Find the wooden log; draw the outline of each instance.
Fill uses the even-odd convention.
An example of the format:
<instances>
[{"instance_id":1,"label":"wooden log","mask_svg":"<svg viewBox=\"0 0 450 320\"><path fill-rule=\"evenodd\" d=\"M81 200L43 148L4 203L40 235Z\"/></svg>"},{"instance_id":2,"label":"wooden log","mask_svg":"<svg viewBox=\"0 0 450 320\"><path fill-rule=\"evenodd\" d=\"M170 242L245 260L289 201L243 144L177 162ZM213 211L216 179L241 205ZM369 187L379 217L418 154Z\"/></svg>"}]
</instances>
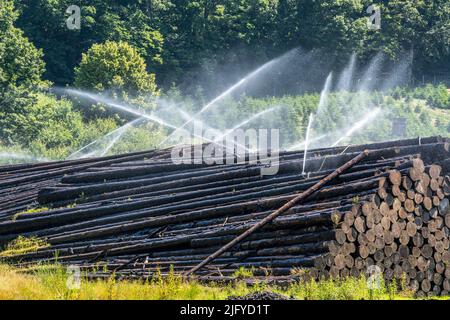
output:
<instances>
[{"instance_id":1,"label":"wooden log","mask_svg":"<svg viewBox=\"0 0 450 320\"><path fill-rule=\"evenodd\" d=\"M324 185L338 176L343 172L357 163L369 155L369 150L364 151L351 160L345 163L335 171L312 187L298 196L294 198L287 203L282 207L253 226L245 232L207 258L201 263L187 272L185 275L189 275L193 273L197 270L206 265L210 262L235 245L240 242L254 232L273 220L287 210L305 199L313 193L317 191Z\"/></svg>"}]
</instances>

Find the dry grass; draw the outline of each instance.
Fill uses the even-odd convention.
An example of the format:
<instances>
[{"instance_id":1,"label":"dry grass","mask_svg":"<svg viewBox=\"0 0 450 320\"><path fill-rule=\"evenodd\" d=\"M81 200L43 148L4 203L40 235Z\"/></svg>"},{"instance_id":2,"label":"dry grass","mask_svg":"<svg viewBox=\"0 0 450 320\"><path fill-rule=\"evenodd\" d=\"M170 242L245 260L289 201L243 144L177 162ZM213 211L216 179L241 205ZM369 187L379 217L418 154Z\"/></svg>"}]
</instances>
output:
<instances>
[{"instance_id":1,"label":"dry grass","mask_svg":"<svg viewBox=\"0 0 450 320\"><path fill-rule=\"evenodd\" d=\"M398 292L394 288L370 291L367 287L365 279L350 278L343 281L323 281L304 284L295 284L286 289L266 286L262 284L249 287L240 282L234 285L203 285L194 281L185 281L173 274L165 279L159 278L148 282L128 281L117 281L112 278L107 280L89 281L82 279L79 289L72 289L67 285L70 276L64 267L56 265L48 265L36 266L33 271L13 268L9 266L0 264L0 300L15 300L19 299L34 300L151 300L175 300L179 299L198 300L221 300L231 295L244 295L251 292L267 290L294 297L298 299L319 300L403 299L412 299L412 294L408 291Z\"/></svg>"},{"instance_id":2,"label":"dry grass","mask_svg":"<svg viewBox=\"0 0 450 320\"><path fill-rule=\"evenodd\" d=\"M174 275L164 280L160 279L145 282L131 281L117 281L112 278L108 280L88 281L82 279L79 289L71 289L67 286L69 275L64 268L56 266L43 266L36 268L30 273L4 265L0 265L0 300L14 300L18 299L37 300L93 300L160 300L193 299L197 300L210 299L223 299L232 294L246 294L259 288L248 288L242 285L234 287L205 286L195 282L187 282Z\"/></svg>"}]
</instances>

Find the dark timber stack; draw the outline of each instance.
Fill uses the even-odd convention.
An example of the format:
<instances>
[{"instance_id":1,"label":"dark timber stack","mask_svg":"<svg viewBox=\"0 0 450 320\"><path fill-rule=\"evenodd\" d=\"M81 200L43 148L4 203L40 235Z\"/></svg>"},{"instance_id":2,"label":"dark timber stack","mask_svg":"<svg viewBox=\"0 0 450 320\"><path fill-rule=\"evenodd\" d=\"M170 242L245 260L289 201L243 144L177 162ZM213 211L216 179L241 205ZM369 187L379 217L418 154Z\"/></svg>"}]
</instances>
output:
<instances>
[{"instance_id":1,"label":"dark timber stack","mask_svg":"<svg viewBox=\"0 0 450 320\"><path fill-rule=\"evenodd\" d=\"M370 152L368 156L301 203L296 205L195 273L201 281L233 281L237 269L253 268L253 277L246 281L286 282L302 279L358 276L374 269L381 271L387 281L403 282L416 291L419 296L445 294L450 290L449 214L450 181L446 175L450 164L449 146L444 138L430 137L356 146L319 149L309 152L306 164L307 175L302 175L303 152L281 152L279 158L279 173L273 176L261 176L262 163L209 165L204 163L176 165L170 162L170 150L148 152L104 158L0 168L0 193L8 197L0 203L0 243L5 245L19 236L42 238L49 245L31 253L5 257L8 262L23 265L57 260L61 263L79 265L92 277L109 277L113 271L118 278L148 278L158 273L167 274L171 268L178 273L186 272L233 239L367 148ZM21 211L14 204L22 209L21 192L30 192L30 199L52 209L39 212L14 215Z\"/></svg>"},{"instance_id":2,"label":"dark timber stack","mask_svg":"<svg viewBox=\"0 0 450 320\"><path fill-rule=\"evenodd\" d=\"M30 164L24 164L4 166L0 166L0 221L9 219L16 214L27 210L38 204L37 199L38 192L44 188L56 185L64 175L76 172L88 171L101 166L108 166L125 161L142 160L151 157L168 157L168 150L161 150L159 151L139 152L130 154L106 157L95 159L87 159Z\"/></svg>"}]
</instances>

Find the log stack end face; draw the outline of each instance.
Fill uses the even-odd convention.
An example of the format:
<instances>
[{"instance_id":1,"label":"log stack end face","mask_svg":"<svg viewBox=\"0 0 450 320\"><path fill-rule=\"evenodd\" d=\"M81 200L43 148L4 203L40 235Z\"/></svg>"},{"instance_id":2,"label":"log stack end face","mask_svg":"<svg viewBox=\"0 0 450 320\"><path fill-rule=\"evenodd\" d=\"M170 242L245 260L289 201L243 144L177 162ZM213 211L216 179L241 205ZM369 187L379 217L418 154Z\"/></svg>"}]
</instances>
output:
<instances>
[{"instance_id":1,"label":"log stack end face","mask_svg":"<svg viewBox=\"0 0 450 320\"><path fill-rule=\"evenodd\" d=\"M450 213L448 179L439 164L425 165L421 159L415 158L407 170L390 170L387 176L379 179L378 189L370 199L353 205L352 209L343 214L335 226L335 238L328 243L328 253L318 259L329 262L328 264L317 263L315 267L319 278L340 278L348 276L370 275L375 266L386 282L395 282L399 285L406 286L416 292L418 296L441 295L448 295L450 287ZM401 197L401 194L412 194L407 198Z\"/></svg>"}]
</instances>

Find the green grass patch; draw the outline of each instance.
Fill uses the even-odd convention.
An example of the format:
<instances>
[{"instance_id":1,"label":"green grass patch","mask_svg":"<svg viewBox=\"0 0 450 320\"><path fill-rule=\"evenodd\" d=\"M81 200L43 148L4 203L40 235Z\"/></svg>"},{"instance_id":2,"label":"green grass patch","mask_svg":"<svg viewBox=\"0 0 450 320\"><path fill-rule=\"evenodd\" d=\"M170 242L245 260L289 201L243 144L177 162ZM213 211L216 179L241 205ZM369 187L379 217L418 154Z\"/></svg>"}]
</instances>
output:
<instances>
[{"instance_id":1,"label":"green grass patch","mask_svg":"<svg viewBox=\"0 0 450 320\"><path fill-rule=\"evenodd\" d=\"M51 246L43 240L35 237L26 238L28 237L19 236L19 237L9 243L4 250L0 252L0 258L4 258L27 253L35 252L40 249Z\"/></svg>"}]
</instances>

